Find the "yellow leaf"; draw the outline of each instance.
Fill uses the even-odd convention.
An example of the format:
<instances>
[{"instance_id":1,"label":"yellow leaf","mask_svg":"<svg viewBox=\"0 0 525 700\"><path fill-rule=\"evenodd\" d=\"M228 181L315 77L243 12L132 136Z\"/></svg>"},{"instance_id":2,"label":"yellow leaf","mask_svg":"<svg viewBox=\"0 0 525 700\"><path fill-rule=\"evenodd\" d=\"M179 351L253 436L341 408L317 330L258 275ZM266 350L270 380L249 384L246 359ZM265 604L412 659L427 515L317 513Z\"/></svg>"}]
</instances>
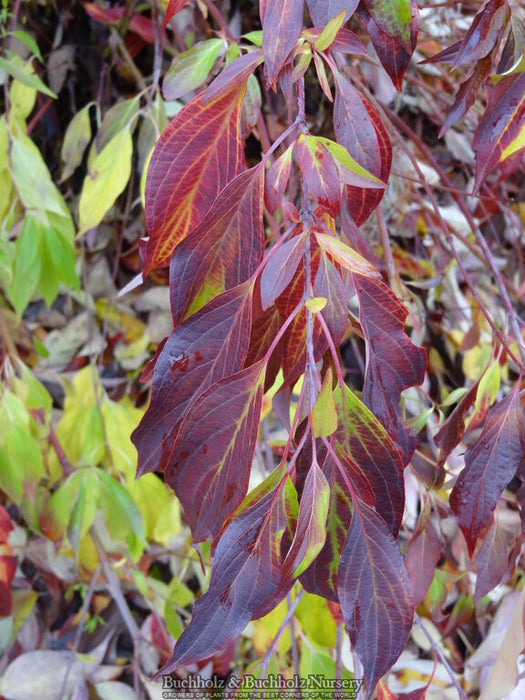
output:
<instances>
[{"instance_id":1,"label":"yellow leaf","mask_svg":"<svg viewBox=\"0 0 525 700\"><path fill-rule=\"evenodd\" d=\"M305 305L310 312L315 313L322 311L325 307L327 303L327 299L324 297L314 297L306 300Z\"/></svg>"}]
</instances>

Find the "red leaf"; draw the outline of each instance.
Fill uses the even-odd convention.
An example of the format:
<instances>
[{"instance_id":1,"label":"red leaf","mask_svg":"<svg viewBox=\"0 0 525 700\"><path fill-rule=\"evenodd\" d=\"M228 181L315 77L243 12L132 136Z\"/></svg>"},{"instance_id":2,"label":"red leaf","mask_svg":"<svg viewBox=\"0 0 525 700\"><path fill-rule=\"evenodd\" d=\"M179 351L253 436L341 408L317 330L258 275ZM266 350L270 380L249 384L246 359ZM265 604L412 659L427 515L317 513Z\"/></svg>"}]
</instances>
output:
<instances>
[{"instance_id":1,"label":"red leaf","mask_svg":"<svg viewBox=\"0 0 525 700\"><path fill-rule=\"evenodd\" d=\"M169 0L165 13L163 24L163 28L165 28L174 15L178 12L189 3L189 0Z\"/></svg>"},{"instance_id":2,"label":"red leaf","mask_svg":"<svg viewBox=\"0 0 525 700\"><path fill-rule=\"evenodd\" d=\"M226 66L213 81L206 90L203 101L205 103L218 99L229 93L241 84L247 83L248 79L255 69L263 60L263 55L261 49L256 49L240 56Z\"/></svg>"},{"instance_id":3,"label":"red leaf","mask_svg":"<svg viewBox=\"0 0 525 700\"><path fill-rule=\"evenodd\" d=\"M214 382L241 369L247 353L251 320L251 285L246 283L219 296L176 328L166 342L158 358L154 372L150 405L141 422L132 435L132 439L138 451L138 475L153 471L166 469L173 443L182 420L195 399Z\"/></svg>"},{"instance_id":4,"label":"red leaf","mask_svg":"<svg viewBox=\"0 0 525 700\"><path fill-rule=\"evenodd\" d=\"M489 525L492 515L503 490L519 468L525 454L525 414L519 398L519 394L516 388L511 394L490 409L479 439L465 452L465 466L458 479L450 497L450 505L457 516L459 525L465 537L470 555L474 552L477 541Z\"/></svg>"},{"instance_id":5,"label":"red leaf","mask_svg":"<svg viewBox=\"0 0 525 700\"><path fill-rule=\"evenodd\" d=\"M239 136L239 116L246 85L240 83L234 90L215 100L204 103L205 92L194 98L180 111L161 136L155 147L148 171L145 190L146 205L145 210L150 237L145 252L144 275L155 268L167 265L175 247L183 239L201 222L219 193L244 167L243 149Z\"/></svg>"},{"instance_id":6,"label":"red leaf","mask_svg":"<svg viewBox=\"0 0 525 700\"><path fill-rule=\"evenodd\" d=\"M415 0L411 0L412 19L409 43L391 36L380 27L374 18L369 14L364 5L360 6L358 12L359 18L369 35L379 58L397 90L401 92L403 78L416 45L419 25L419 15Z\"/></svg>"},{"instance_id":7,"label":"red leaf","mask_svg":"<svg viewBox=\"0 0 525 700\"><path fill-rule=\"evenodd\" d=\"M474 191L478 192L487 175L508 157L523 148L524 142L523 132L525 128L525 72L502 77L496 85L490 85L487 89L487 107L475 133L473 143L476 154L476 169Z\"/></svg>"},{"instance_id":8,"label":"red leaf","mask_svg":"<svg viewBox=\"0 0 525 700\"><path fill-rule=\"evenodd\" d=\"M412 26L410 0L362 0L368 12L382 32L393 39L408 52L412 50L411 43L411 30Z\"/></svg>"},{"instance_id":9,"label":"red leaf","mask_svg":"<svg viewBox=\"0 0 525 700\"><path fill-rule=\"evenodd\" d=\"M251 466L258 433L263 394L265 365L260 362L255 365L217 382L201 395L188 411L175 440L170 457L170 463L166 470L165 479L174 490L182 505L195 542L211 540L219 533L225 520L241 503L248 489Z\"/></svg>"},{"instance_id":10,"label":"red leaf","mask_svg":"<svg viewBox=\"0 0 525 700\"><path fill-rule=\"evenodd\" d=\"M442 548L440 538L436 529L431 520L427 519L422 529L418 530L414 535L408 544L407 561L407 569L413 592L414 604L418 605L422 602L431 584L436 566L441 554Z\"/></svg>"},{"instance_id":11,"label":"red leaf","mask_svg":"<svg viewBox=\"0 0 525 700\"><path fill-rule=\"evenodd\" d=\"M415 440L409 436L402 422L400 402L400 395L403 390L422 383L426 367L426 354L424 349L413 344L405 332L404 325L407 315L406 309L386 285L379 280L354 274L354 281L359 301L359 318L367 345L367 361L363 391L363 401L384 426L393 442L400 447L405 465L410 458L415 447Z\"/></svg>"},{"instance_id":12,"label":"red leaf","mask_svg":"<svg viewBox=\"0 0 525 700\"><path fill-rule=\"evenodd\" d=\"M357 91L347 79L339 73L336 73L336 92L334 104L334 130L337 141L346 148L352 157L363 167L384 182L386 182L390 172L392 157L392 149L388 135L377 112L361 93ZM347 210L357 225L361 225L380 202L384 194L384 190L345 186L344 190Z\"/></svg>"},{"instance_id":13,"label":"red leaf","mask_svg":"<svg viewBox=\"0 0 525 700\"><path fill-rule=\"evenodd\" d=\"M303 186L307 189L309 195L325 210L334 217L339 210L341 199L341 187L338 169L330 152L320 141L312 137L301 134L296 144L295 150L297 159L302 175Z\"/></svg>"},{"instance_id":14,"label":"red leaf","mask_svg":"<svg viewBox=\"0 0 525 700\"><path fill-rule=\"evenodd\" d=\"M257 491L248 496L246 506L230 523L221 535L214 553L212 571L209 589L194 605L192 618L189 625L176 644L173 655L159 673L170 673L179 668L209 658L227 647L253 618L261 616L269 606L274 607L287 592L281 588L280 544L286 525L284 489L278 486L264 492L264 488L268 481L275 480L270 477Z\"/></svg>"},{"instance_id":15,"label":"red leaf","mask_svg":"<svg viewBox=\"0 0 525 700\"><path fill-rule=\"evenodd\" d=\"M483 597L498 585L505 582L512 573L516 564L516 560L521 550L521 543L519 528L510 529L506 524L501 523L497 517L488 530L475 557L477 575L474 596L474 604L478 603Z\"/></svg>"},{"instance_id":16,"label":"red leaf","mask_svg":"<svg viewBox=\"0 0 525 700\"><path fill-rule=\"evenodd\" d=\"M281 203L290 176L293 148L292 144L283 154L272 163L266 174L265 199L265 204L272 215L277 210Z\"/></svg>"},{"instance_id":17,"label":"red leaf","mask_svg":"<svg viewBox=\"0 0 525 700\"><path fill-rule=\"evenodd\" d=\"M352 16L360 0L307 0L307 5L313 24L317 27L323 27L344 9L347 11L346 20Z\"/></svg>"},{"instance_id":18,"label":"red leaf","mask_svg":"<svg viewBox=\"0 0 525 700\"><path fill-rule=\"evenodd\" d=\"M196 303L199 308L220 292L235 287L251 277L262 259L264 247L263 216L263 185L264 171L261 164L235 177L221 192L202 221L175 249L170 262L170 296L173 319L175 326L195 310Z\"/></svg>"},{"instance_id":19,"label":"red leaf","mask_svg":"<svg viewBox=\"0 0 525 700\"><path fill-rule=\"evenodd\" d=\"M487 57L476 63L471 74L460 86L453 104L449 111L438 135L441 137L447 129L464 116L475 101L478 88L490 72L491 66L491 57Z\"/></svg>"},{"instance_id":20,"label":"red leaf","mask_svg":"<svg viewBox=\"0 0 525 700\"><path fill-rule=\"evenodd\" d=\"M126 7L121 7L101 8L95 3L84 3L83 6L88 15L95 21L104 24L117 24L122 20ZM133 14L129 19L129 29L143 39L146 43L155 43L155 34L151 20L139 14Z\"/></svg>"},{"instance_id":21,"label":"red leaf","mask_svg":"<svg viewBox=\"0 0 525 700\"><path fill-rule=\"evenodd\" d=\"M279 345L285 385L293 384L304 371L306 359L306 310L304 306L292 322L285 333ZM300 265L297 270L293 279L283 293L276 299L275 303L283 324L304 296L304 265ZM317 361L326 350L328 345L319 322L314 315L314 354ZM314 280L318 269L321 253L314 236L311 235L311 275Z\"/></svg>"},{"instance_id":22,"label":"red leaf","mask_svg":"<svg viewBox=\"0 0 525 700\"><path fill-rule=\"evenodd\" d=\"M362 501L356 499L350 527L339 565L338 584L339 600L351 642L362 663L367 687L367 698L370 698L378 681L392 666L405 648L412 625L414 606L408 578L398 545L381 517Z\"/></svg>"},{"instance_id":23,"label":"red leaf","mask_svg":"<svg viewBox=\"0 0 525 700\"><path fill-rule=\"evenodd\" d=\"M460 44L452 67L457 68L461 66L471 66L481 59L487 56L494 48L503 29L506 25L510 16L510 11L507 0L487 0L483 7L479 10Z\"/></svg>"},{"instance_id":24,"label":"red leaf","mask_svg":"<svg viewBox=\"0 0 525 700\"><path fill-rule=\"evenodd\" d=\"M303 0L266 0L265 4L261 4L261 19L263 30L262 46L265 60L265 68L268 82L271 87L275 87L280 72L287 60L289 55L294 48L302 28L303 16Z\"/></svg>"},{"instance_id":25,"label":"red leaf","mask_svg":"<svg viewBox=\"0 0 525 700\"><path fill-rule=\"evenodd\" d=\"M14 528L13 524L6 509L0 504L0 545L6 543L7 543L10 533Z\"/></svg>"},{"instance_id":26,"label":"red leaf","mask_svg":"<svg viewBox=\"0 0 525 700\"><path fill-rule=\"evenodd\" d=\"M266 310L273 302L287 287L296 272L304 254L305 248L306 236L304 234L295 236L278 247L273 253L265 265L261 276L260 291L262 308Z\"/></svg>"}]
</instances>

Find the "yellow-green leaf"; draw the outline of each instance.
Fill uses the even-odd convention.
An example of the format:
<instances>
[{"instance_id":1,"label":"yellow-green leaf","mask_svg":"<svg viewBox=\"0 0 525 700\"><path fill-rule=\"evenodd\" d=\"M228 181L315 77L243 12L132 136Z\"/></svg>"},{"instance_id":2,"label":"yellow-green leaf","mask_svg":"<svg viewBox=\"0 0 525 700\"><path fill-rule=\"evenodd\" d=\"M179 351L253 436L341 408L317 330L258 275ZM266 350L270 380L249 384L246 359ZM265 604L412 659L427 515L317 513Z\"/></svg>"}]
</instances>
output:
<instances>
[{"instance_id":1,"label":"yellow-green leaf","mask_svg":"<svg viewBox=\"0 0 525 700\"><path fill-rule=\"evenodd\" d=\"M319 37L315 43L315 48L319 51L323 51L331 45L340 29L344 23L347 13L346 9L342 9L336 16L332 18L324 28Z\"/></svg>"},{"instance_id":2,"label":"yellow-green leaf","mask_svg":"<svg viewBox=\"0 0 525 700\"><path fill-rule=\"evenodd\" d=\"M314 437L326 437L332 434L336 431L338 424L337 411L334 398L332 383L332 369L328 368L324 378L322 386L311 413L311 426Z\"/></svg>"},{"instance_id":3,"label":"yellow-green leaf","mask_svg":"<svg viewBox=\"0 0 525 700\"><path fill-rule=\"evenodd\" d=\"M79 208L79 225L80 233L84 233L98 225L127 185L131 172L131 164L133 145L130 131L126 128L113 137L96 156L91 163L88 174L85 178L81 194Z\"/></svg>"}]
</instances>

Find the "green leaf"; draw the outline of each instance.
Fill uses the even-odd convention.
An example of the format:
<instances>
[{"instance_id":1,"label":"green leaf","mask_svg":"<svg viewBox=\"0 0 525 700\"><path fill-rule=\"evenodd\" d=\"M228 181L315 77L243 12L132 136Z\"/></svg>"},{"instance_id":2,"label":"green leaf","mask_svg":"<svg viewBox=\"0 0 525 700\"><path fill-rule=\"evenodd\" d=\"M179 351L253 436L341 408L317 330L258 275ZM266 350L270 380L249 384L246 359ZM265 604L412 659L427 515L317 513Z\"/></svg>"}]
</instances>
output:
<instances>
[{"instance_id":1,"label":"green leaf","mask_svg":"<svg viewBox=\"0 0 525 700\"><path fill-rule=\"evenodd\" d=\"M85 178L80 198L79 211L79 223L80 233L84 233L98 225L127 185L131 172L131 163L133 146L130 130L125 128L113 137L94 159L90 165L88 174Z\"/></svg>"},{"instance_id":2,"label":"green leaf","mask_svg":"<svg viewBox=\"0 0 525 700\"><path fill-rule=\"evenodd\" d=\"M311 413L311 425L314 438L322 437L326 437L332 434L337 430L338 422L337 411L334 398L332 383L332 370L328 367L322 386Z\"/></svg>"},{"instance_id":3,"label":"green leaf","mask_svg":"<svg viewBox=\"0 0 525 700\"><path fill-rule=\"evenodd\" d=\"M44 62L38 45L34 39L27 32L20 30L15 30L9 33L15 37L25 45L40 62Z\"/></svg>"},{"instance_id":4,"label":"green leaf","mask_svg":"<svg viewBox=\"0 0 525 700\"><path fill-rule=\"evenodd\" d=\"M92 102L76 113L66 129L61 151L61 159L64 164L61 180L65 180L71 176L77 167L81 164L84 152L90 141L92 136L89 112Z\"/></svg>"},{"instance_id":5,"label":"green leaf","mask_svg":"<svg viewBox=\"0 0 525 700\"><path fill-rule=\"evenodd\" d=\"M87 533L93 522L99 506L99 483L96 476L96 471L90 467L77 472L82 476L78 479L79 485L77 496L69 520L67 531L68 538L76 555L77 561L81 550L80 544L82 540Z\"/></svg>"},{"instance_id":6,"label":"green leaf","mask_svg":"<svg viewBox=\"0 0 525 700\"><path fill-rule=\"evenodd\" d=\"M51 212L71 221L71 216L62 196L52 181L49 171L38 148L29 137L22 135L11 138L10 160L13 178L18 194L25 208L33 213L39 213L41 219L47 223L48 219L48 213Z\"/></svg>"},{"instance_id":7,"label":"green leaf","mask_svg":"<svg viewBox=\"0 0 525 700\"><path fill-rule=\"evenodd\" d=\"M319 37L315 43L315 48L319 51L323 51L331 45L340 29L344 23L346 18L347 10L343 9L336 16L332 18L324 28Z\"/></svg>"},{"instance_id":8,"label":"green leaf","mask_svg":"<svg viewBox=\"0 0 525 700\"><path fill-rule=\"evenodd\" d=\"M17 61L15 56L11 56L9 60L8 60L0 56L0 70L3 69L7 71L14 79L45 94L50 97L56 99L57 95L46 86L37 75L26 73L22 65Z\"/></svg>"},{"instance_id":9,"label":"green leaf","mask_svg":"<svg viewBox=\"0 0 525 700\"><path fill-rule=\"evenodd\" d=\"M112 537L118 541L126 541L128 534L135 535L140 542L145 543L144 525L141 514L128 491L119 483L100 468L97 472L100 484L100 503L108 531Z\"/></svg>"},{"instance_id":10,"label":"green leaf","mask_svg":"<svg viewBox=\"0 0 525 700\"><path fill-rule=\"evenodd\" d=\"M15 309L17 316L21 316L37 287L41 270L40 242L45 233L45 224L39 219L33 216L27 216L24 220L21 233L18 238L15 245L15 257L12 272L12 280L7 289L9 297Z\"/></svg>"},{"instance_id":11,"label":"green leaf","mask_svg":"<svg viewBox=\"0 0 525 700\"><path fill-rule=\"evenodd\" d=\"M175 57L163 80L162 89L165 100L175 100L199 87L207 78L219 54L224 51L225 45L222 39L215 38L199 42L189 50Z\"/></svg>"},{"instance_id":12,"label":"green leaf","mask_svg":"<svg viewBox=\"0 0 525 700\"><path fill-rule=\"evenodd\" d=\"M348 184L365 187L370 187L385 188L385 183L363 167L353 158L345 147L338 143L328 138L316 136L309 136L310 139L320 142L331 154L343 169L342 173L344 181L351 179ZM345 170L359 179L359 182L350 176L344 179Z\"/></svg>"},{"instance_id":13,"label":"green leaf","mask_svg":"<svg viewBox=\"0 0 525 700\"><path fill-rule=\"evenodd\" d=\"M111 107L105 114L96 137L95 144L94 155L100 153L111 140L123 131L133 132L134 118L137 113L140 106L140 97L135 97L118 103Z\"/></svg>"},{"instance_id":14,"label":"green leaf","mask_svg":"<svg viewBox=\"0 0 525 700\"><path fill-rule=\"evenodd\" d=\"M5 451L4 451L0 445L0 485L1 489L8 497L14 503L19 506L21 503L24 494L22 485L20 479L20 474L18 470L13 467Z\"/></svg>"},{"instance_id":15,"label":"green leaf","mask_svg":"<svg viewBox=\"0 0 525 700\"><path fill-rule=\"evenodd\" d=\"M261 30L255 30L242 35L242 39L243 38L255 45L262 48L262 36L263 34Z\"/></svg>"}]
</instances>

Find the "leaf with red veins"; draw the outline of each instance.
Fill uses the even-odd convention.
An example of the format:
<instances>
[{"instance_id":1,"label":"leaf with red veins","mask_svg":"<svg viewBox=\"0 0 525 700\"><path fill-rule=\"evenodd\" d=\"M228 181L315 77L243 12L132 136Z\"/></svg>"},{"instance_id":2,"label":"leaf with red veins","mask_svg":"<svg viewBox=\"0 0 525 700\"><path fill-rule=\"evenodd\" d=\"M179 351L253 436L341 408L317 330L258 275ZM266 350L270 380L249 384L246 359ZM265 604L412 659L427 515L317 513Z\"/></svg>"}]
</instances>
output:
<instances>
[{"instance_id":1,"label":"leaf with red veins","mask_svg":"<svg viewBox=\"0 0 525 700\"><path fill-rule=\"evenodd\" d=\"M408 575L412 586L414 601L416 606L420 604L427 593L432 581L437 563L441 557L442 547L441 541L438 533L431 520L428 518L423 527L416 532L408 544L407 557L407 567Z\"/></svg>"},{"instance_id":2,"label":"leaf with red veins","mask_svg":"<svg viewBox=\"0 0 525 700\"><path fill-rule=\"evenodd\" d=\"M261 276L260 289L261 303L264 311L272 304L275 299L283 293L294 276L298 267L302 260L305 251L306 237L305 233L294 237L280 245L273 253L265 265Z\"/></svg>"},{"instance_id":3,"label":"leaf with red veins","mask_svg":"<svg viewBox=\"0 0 525 700\"><path fill-rule=\"evenodd\" d=\"M166 482L173 488L182 506L192 532L194 542L213 540L220 531L225 521L240 504L247 493L253 457L258 434L264 386L265 362L260 362L231 376L225 377L207 389L192 405L184 418L172 449L165 475Z\"/></svg>"},{"instance_id":4,"label":"leaf with red veins","mask_svg":"<svg viewBox=\"0 0 525 700\"><path fill-rule=\"evenodd\" d=\"M165 28L174 15L182 9L188 4L190 0L169 0L168 4L166 8L165 15L163 23L163 27Z\"/></svg>"},{"instance_id":5,"label":"leaf with red veins","mask_svg":"<svg viewBox=\"0 0 525 700\"><path fill-rule=\"evenodd\" d=\"M335 73L336 87L334 105L334 131L337 142L346 148L353 159L368 171L384 182L388 181L392 159L392 147L386 130L377 112L361 93L340 73ZM363 224L380 202L384 194L384 189L371 189L346 185L344 189L345 205L348 213L358 226Z\"/></svg>"},{"instance_id":6,"label":"leaf with red veins","mask_svg":"<svg viewBox=\"0 0 525 700\"><path fill-rule=\"evenodd\" d=\"M239 56L233 61L225 66L208 87L204 94L203 102L206 103L223 97L240 85L247 83L250 76L263 61L263 55L261 49L257 49Z\"/></svg>"},{"instance_id":7,"label":"leaf with red veins","mask_svg":"<svg viewBox=\"0 0 525 700\"><path fill-rule=\"evenodd\" d=\"M175 326L204 305L217 294L241 284L252 276L262 259L264 250L263 211L263 186L264 170L261 164L238 175L223 189L202 221L191 234L176 247L170 262L170 297L172 314Z\"/></svg>"},{"instance_id":8,"label":"leaf with red veins","mask_svg":"<svg viewBox=\"0 0 525 700\"><path fill-rule=\"evenodd\" d=\"M359 301L359 317L366 343L367 357L365 376L362 399L364 403L382 424L393 441L400 449L404 464L408 462L415 448L416 440L410 437L402 421L400 399L402 390L423 383L426 366L426 351L413 343L405 332L404 324L408 314L404 306L384 283L376 279L354 274L354 282Z\"/></svg>"},{"instance_id":9,"label":"leaf with red veins","mask_svg":"<svg viewBox=\"0 0 525 700\"><path fill-rule=\"evenodd\" d=\"M196 601L190 623L177 642L172 656L159 673L165 674L207 659L226 648L242 631L251 619L261 616L268 607L273 608L283 598L287 591L281 588L281 561L280 557L281 541L287 524L285 493L286 489L276 484L269 490L266 483L276 482L272 474L256 491L247 497L247 505L234 517L221 534L213 555L211 579L208 591Z\"/></svg>"},{"instance_id":10,"label":"leaf with red veins","mask_svg":"<svg viewBox=\"0 0 525 700\"><path fill-rule=\"evenodd\" d=\"M414 606L408 577L398 545L382 518L371 508L357 498L353 504L353 513L348 536L341 555L337 585L340 605L351 642L362 663L367 689L367 698L371 697L378 681L393 665L406 646L413 620Z\"/></svg>"},{"instance_id":11,"label":"leaf with red veins","mask_svg":"<svg viewBox=\"0 0 525 700\"><path fill-rule=\"evenodd\" d=\"M264 55L266 76L270 87L274 88L280 73L290 54L295 47L303 25L303 0L266 0L265 4L261 3L260 12L263 31L262 47Z\"/></svg>"},{"instance_id":12,"label":"leaf with red veins","mask_svg":"<svg viewBox=\"0 0 525 700\"><path fill-rule=\"evenodd\" d=\"M168 465L171 449L182 420L195 399L212 384L225 376L231 375L242 368L248 351L251 316L252 285L248 282L215 298L206 306L177 327L168 338L157 360L153 375L151 398L149 407L131 438L138 451L138 476L153 471L164 471Z\"/></svg>"},{"instance_id":13,"label":"leaf with red veins","mask_svg":"<svg viewBox=\"0 0 525 700\"><path fill-rule=\"evenodd\" d=\"M160 137L154 149L147 175L145 190L145 211L150 237L145 248L144 276L153 269L167 265L175 248L202 220L221 191L244 167L243 145L239 137L239 116L246 87L246 83L239 83L234 90L215 100L204 102L204 92L194 98L180 111Z\"/></svg>"},{"instance_id":14,"label":"leaf with red veins","mask_svg":"<svg viewBox=\"0 0 525 700\"><path fill-rule=\"evenodd\" d=\"M478 12L460 44L452 68L467 66L472 66L481 59L489 55L497 44L498 40L510 17L510 11L507 0L488 0Z\"/></svg>"},{"instance_id":15,"label":"leaf with red veins","mask_svg":"<svg viewBox=\"0 0 525 700\"><path fill-rule=\"evenodd\" d=\"M525 414L520 401L518 389L516 387L511 394L490 409L478 440L465 452L465 466L458 478L450 497L451 508L457 516L459 525L465 537L471 557L477 542L489 525L492 515L503 490L518 470L525 456Z\"/></svg>"},{"instance_id":16,"label":"leaf with red veins","mask_svg":"<svg viewBox=\"0 0 525 700\"><path fill-rule=\"evenodd\" d=\"M468 78L461 84L458 90L453 104L448 113L439 133L439 138L443 135L447 129L463 117L475 101L478 89L482 83L489 74L491 69L491 61L490 57L486 57L475 64L472 72Z\"/></svg>"},{"instance_id":17,"label":"leaf with red veins","mask_svg":"<svg viewBox=\"0 0 525 700\"><path fill-rule=\"evenodd\" d=\"M303 185L318 204L322 208L332 216L336 215L339 210L341 201L341 186L338 169L334 159L329 151L319 140L314 137L301 134L296 144L296 156L302 176Z\"/></svg>"},{"instance_id":18,"label":"leaf with red veins","mask_svg":"<svg viewBox=\"0 0 525 700\"><path fill-rule=\"evenodd\" d=\"M473 144L476 155L476 167L474 191L478 192L487 176L492 171L502 162L525 146L525 71L502 77L496 85L489 85L487 89L487 107L480 121L474 136Z\"/></svg>"},{"instance_id":19,"label":"leaf with red veins","mask_svg":"<svg viewBox=\"0 0 525 700\"><path fill-rule=\"evenodd\" d=\"M354 13L360 0L307 0L307 5L313 24L317 27L324 27L331 20L343 10L347 10L346 19L347 21Z\"/></svg>"},{"instance_id":20,"label":"leaf with red veins","mask_svg":"<svg viewBox=\"0 0 525 700\"><path fill-rule=\"evenodd\" d=\"M419 14L415 0L410 0L412 20L410 26L410 38L408 42L389 35L376 21L369 13L364 5L360 6L358 12L359 19L370 36L373 45L382 64L397 90L401 92L403 78L416 45L419 26Z\"/></svg>"}]
</instances>

